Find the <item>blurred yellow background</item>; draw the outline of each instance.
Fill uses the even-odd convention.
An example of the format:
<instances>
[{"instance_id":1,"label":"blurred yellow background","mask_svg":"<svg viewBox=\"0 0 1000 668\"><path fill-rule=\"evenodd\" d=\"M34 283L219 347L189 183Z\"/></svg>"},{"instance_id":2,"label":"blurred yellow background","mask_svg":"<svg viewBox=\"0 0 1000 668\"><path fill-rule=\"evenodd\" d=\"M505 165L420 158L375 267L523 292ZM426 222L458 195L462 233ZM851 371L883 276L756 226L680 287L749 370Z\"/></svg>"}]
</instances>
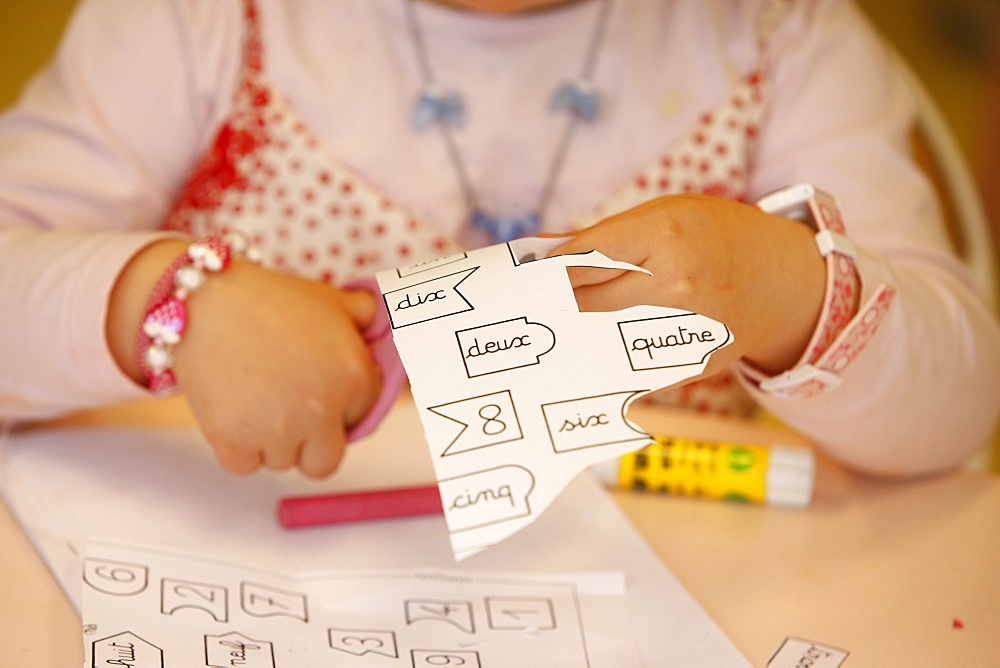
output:
<instances>
[{"instance_id":1,"label":"blurred yellow background","mask_svg":"<svg viewBox=\"0 0 1000 668\"><path fill-rule=\"evenodd\" d=\"M989 125L1000 119L987 117L987 98L1000 75L996 72L1000 59L994 55L1000 50L1000 2L990 0L856 0L860 6L907 59L941 107L971 163L978 164L985 132ZM77 0L3 0L0 6L0 109L13 102L26 79L48 59Z\"/></svg>"}]
</instances>

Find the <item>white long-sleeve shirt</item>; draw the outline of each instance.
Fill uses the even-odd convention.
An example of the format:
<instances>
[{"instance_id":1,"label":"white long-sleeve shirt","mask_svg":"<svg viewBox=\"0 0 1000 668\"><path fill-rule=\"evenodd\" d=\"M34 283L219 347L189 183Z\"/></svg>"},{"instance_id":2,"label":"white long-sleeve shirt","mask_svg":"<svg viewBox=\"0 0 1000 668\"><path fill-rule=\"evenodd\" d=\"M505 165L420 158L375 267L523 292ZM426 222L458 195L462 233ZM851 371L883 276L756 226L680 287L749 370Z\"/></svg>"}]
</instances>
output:
<instances>
[{"instance_id":1,"label":"white long-sleeve shirt","mask_svg":"<svg viewBox=\"0 0 1000 668\"><path fill-rule=\"evenodd\" d=\"M931 189L907 153L914 103L884 55L881 43L853 6L842 0L795 1L760 53L756 44L763 0L615 0L592 77L605 96L599 123L575 134L546 215L546 230L563 231L589 216L663 155L764 58L770 88L740 196L750 200L788 184L809 181L836 195L843 207L849 234L861 250L858 265L864 297L884 282L898 289L894 304L862 355L842 373L843 385L817 398L781 399L748 388L761 404L851 466L886 473L923 473L954 465L983 443L1000 414L1000 328L949 245ZM103 328L108 298L118 272L137 250L154 239L184 182L228 115L240 75L245 27L240 0L85 0L76 12L57 55L0 122L0 417L17 420L129 399L145 394L118 369L107 348ZM437 134L414 132L409 116L421 79L400 0L304 1L258 0L266 76L327 153L371 186L443 236L460 239L467 209L446 151ZM457 136L479 201L497 210L535 203L563 122L544 111L554 86L579 74L595 15L596 3L586 0L553 10L515 17L480 15L420 2L421 23L436 80L462 90L469 118Z\"/></svg>"}]
</instances>

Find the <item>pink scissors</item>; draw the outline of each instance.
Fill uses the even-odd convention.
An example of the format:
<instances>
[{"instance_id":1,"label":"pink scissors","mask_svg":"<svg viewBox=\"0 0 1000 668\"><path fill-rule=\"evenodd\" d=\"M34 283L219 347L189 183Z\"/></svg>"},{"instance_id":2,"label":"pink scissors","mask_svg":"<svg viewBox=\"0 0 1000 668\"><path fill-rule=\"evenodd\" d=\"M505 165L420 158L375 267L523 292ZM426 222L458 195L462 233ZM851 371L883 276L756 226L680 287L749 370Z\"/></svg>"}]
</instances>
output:
<instances>
[{"instance_id":1,"label":"pink scissors","mask_svg":"<svg viewBox=\"0 0 1000 668\"><path fill-rule=\"evenodd\" d=\"M370 434L380 423L392 407L406 380L405 371L393 341L390 320L381 291L374 277L366 277L348 282L342 289L349 290L363 290L369 292L376 300L376 312L375 317L363 333L364 339L382 373L382 381L380 393L374 404L364 417L349 428L346 435L348 442L356 441Z\"/></svg>"}]
</instances>

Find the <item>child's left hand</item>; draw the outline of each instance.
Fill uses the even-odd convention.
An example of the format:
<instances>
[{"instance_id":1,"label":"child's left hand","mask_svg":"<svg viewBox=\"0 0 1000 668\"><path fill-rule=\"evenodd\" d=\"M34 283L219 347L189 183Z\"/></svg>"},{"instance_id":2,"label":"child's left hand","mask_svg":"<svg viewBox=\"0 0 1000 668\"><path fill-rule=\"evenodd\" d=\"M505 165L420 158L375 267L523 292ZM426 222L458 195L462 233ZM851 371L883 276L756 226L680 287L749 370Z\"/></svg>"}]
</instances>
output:
<instances>
[{"instance_id":1,"label":"child's left hand","mask_svg":"<svg viewBox=\"0 0 1000 668\"><path fill-rule=\"evenodd\" d=\"M570 268L570 276L581 311L612 311L643 304L671 307L701 314L726 324L734 335L734 343L714 353L705 375L715 374L741 357L769 375L781 372L796 364L810 340L820 314L825 288L825 264L813 240L814 232L802 223L772 215L740 202L699 195L665 196L606 219L582 231L549 255L598 251L615 260L629 262L650 271L652 276L638 272L591 268Z\"/></svg>"}]
</instances>

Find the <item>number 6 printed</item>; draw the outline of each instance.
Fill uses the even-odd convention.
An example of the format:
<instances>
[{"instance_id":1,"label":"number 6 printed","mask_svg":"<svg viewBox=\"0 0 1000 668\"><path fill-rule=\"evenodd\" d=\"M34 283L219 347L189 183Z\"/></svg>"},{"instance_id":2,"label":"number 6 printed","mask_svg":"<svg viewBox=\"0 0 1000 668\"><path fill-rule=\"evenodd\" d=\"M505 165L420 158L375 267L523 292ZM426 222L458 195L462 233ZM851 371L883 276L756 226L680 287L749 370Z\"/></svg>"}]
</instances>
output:
<instances>
[{"instance_id":1,"label":"number 6 printed","mask_svg":"<svg viewBox=\"0 0 1000 668\"><path fill-rule=\"evenodd\" d=\"M85 559L83 580L92 588L103 593L116 596L132 596L140 593L146 589L148 582L148 567L139 564L98 559Z\"/></svg>"},{"instance_id":2,"label":"number 6 printed","mask_svg":"<svg viewBox=\"0 0 1000 668\"><path fill-rule=\"evenodd\" d=\"M481 668L478 652L474 651L428 650L412 650L413 668L436 668L444 666L450 668Z\"/></svg>"}]
</instances>

